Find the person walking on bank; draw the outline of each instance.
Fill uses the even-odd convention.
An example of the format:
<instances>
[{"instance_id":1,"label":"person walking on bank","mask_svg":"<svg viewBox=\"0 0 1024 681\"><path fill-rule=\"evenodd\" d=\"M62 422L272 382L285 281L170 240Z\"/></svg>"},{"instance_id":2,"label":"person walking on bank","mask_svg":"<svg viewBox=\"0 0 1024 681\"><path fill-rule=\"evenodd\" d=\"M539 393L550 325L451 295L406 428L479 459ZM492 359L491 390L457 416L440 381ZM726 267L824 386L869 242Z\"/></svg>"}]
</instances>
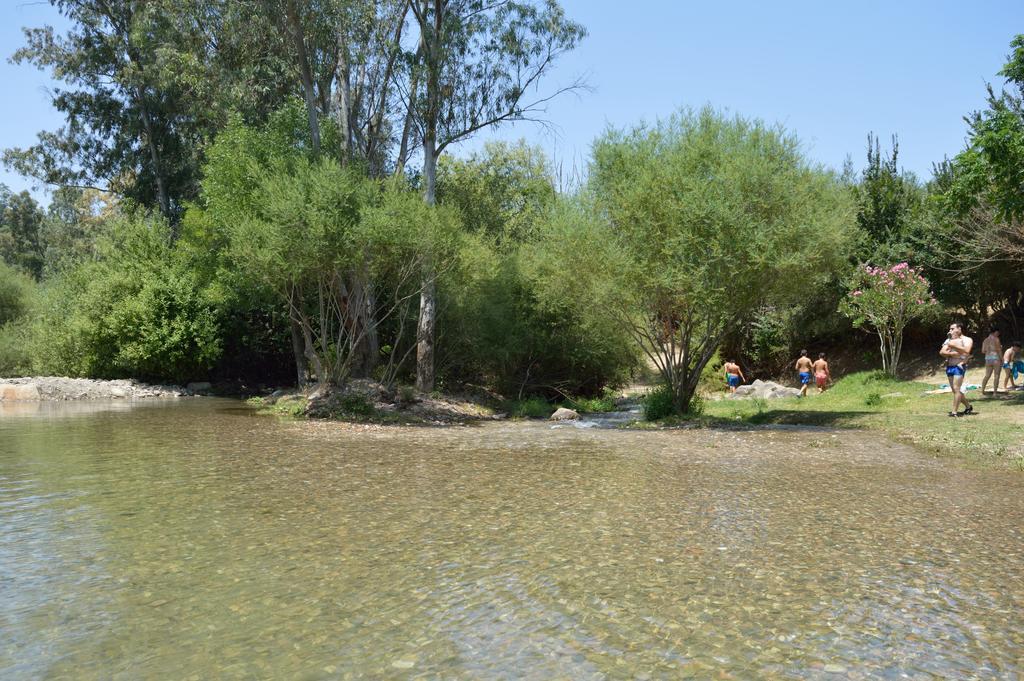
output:
<instances>
[{"instance_id":1,"label":"person walking on bank","mask_svg":"<svg viewBox=\"0 0 1024 681\"><path fill-rule=\"evenodd\" d=\"M736 393L736 388L746 382L745 378L739 365L731 361L727 361L723 368L725 372L726 381L731 393Z\"/></svg>"},{"instance_id":2,"label":"person walking on bank","mask_svg":"<svg viewBox=\"0 0 1024 681\"><path fill-rule=\"evenodd\" d=\"M993 327L990 333L983 342L982 347L982 351L984 355L985 369L985 373L981 385L981 392L984 396L986 392L986 386L993 373L995 374L993 388L993 395L998 389L1001 370L1003 351L1000 338L1000 332L997 328Z\"/></svg>"},{"instance_id":3,"label":"person walking on bank","mask_svg":"<svg viewBox=\"0 0 1024 681\"><path fill-rule=\"evenodd\" d=\"M973 345L973 340L963 334L962 325L958 322L953 322L949 328L949 333L939 352L946 361L946 372L953 396L953 410L949 413L950 417L962 416L958 411L958 406L962 403L965 409L962 415L967 415L974 413L973 407L967 399L962 389L965 374Z\"/></svg>"},{"instance_id":4,"label":"person walking on bank","mask_svg":"<svg viewBox=\"0 0 1024 681\"><path fill-rule=\"evenodd\" d=\"M819 353L819 357L812 365L819 394L823 393L828 385L832 382L828 363L825 358L825 353Z\"/></svg>"},{"instance_id":5,"label":"person walking on bank","mask_svg":"<svg viewBox=\"0 0 1024 681\"><path fill-rule=\"evenodd\" d=\"M806 397L809 385L812 378L812 362L808 356L807 350L801 350L801 355L795 365L795 369L798 373L801 385L799 397Z\"/></svg>"}]
</instances>

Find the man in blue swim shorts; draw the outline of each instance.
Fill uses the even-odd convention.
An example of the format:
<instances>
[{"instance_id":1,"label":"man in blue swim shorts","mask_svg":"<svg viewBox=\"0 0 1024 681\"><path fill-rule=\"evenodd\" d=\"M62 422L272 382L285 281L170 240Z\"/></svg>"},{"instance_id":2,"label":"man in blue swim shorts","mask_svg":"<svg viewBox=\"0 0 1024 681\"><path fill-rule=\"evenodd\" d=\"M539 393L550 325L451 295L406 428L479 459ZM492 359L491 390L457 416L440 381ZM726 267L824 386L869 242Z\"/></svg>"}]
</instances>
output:
<instances>
[{"instance_id":1,"label":"man in blue swim shorts","mask_svg":"<svg viewBox=\"0 0 1024 681\"><path fill-rule=\"evenodd\" d=\"M730 360L724 364L723 368L725 372L726 381L731 393L735 393L737 388L745 381L742 371L738 364Z\"/></svg>"},{"instance_id":2,"label":"man in blue swim shorts","mask_svg":"<svg viewBox=\"0 0 1024 681\"><path fill-rule=\"evenodd\" d=\"M953 409L949 414L950 418L974 413L973 407L967 399L962 390L962 386L973 344L973 340L963 334L962 325L958 322L953 322L949 328L949 333L939 352L946 361L946 373L953 395ZM962 414L958 412L958 406L962 403L966 409Z\"/></svg>"},{"instance_id":3,"label":"man in blue swim shorts","mask_svg":"<svg viewBox=\"0 0 1024 681\"><path fill-rule=\"evenodd\" d=\"M795 368L798 373L801 385L799 397L806 397L808 389L813 377L812 370L813 363L808 356L807 350L801 350L801 355L795 364Z\"/></svg>"}]
</instances>

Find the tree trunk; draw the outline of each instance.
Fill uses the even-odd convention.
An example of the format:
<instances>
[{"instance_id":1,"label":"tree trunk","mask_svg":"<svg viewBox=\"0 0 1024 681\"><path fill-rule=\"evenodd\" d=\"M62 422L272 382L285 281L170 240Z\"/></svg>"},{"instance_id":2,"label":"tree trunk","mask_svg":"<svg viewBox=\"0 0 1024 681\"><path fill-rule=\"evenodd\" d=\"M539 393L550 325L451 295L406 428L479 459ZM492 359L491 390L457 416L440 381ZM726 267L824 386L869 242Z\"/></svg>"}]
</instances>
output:
<instances>
[{"instance_id":1,"label":"tree trunk","mask_svg":"<svg viewBox=\"0 0 1024 681\"><path fill-rule=\"evenodd\" d=\"M157 187L157 195L159 207L162 214L166 219L172 222L170 238L173 243L177 237L177 229L172 220L171 209L169 201L169 195L164 177L160 155L157 146L152 122L145 104L144 91L140 86L136 90L139 103L140 114L147 137L147 146L149 150L155 179Z\"/></svg>"},{"instance_id":2,"label":"tree trunk","mask_svg":"<svg viewBox=\"0 0 1024 681\"><path fill-rule=\"evenodd\" d=\"M312 73L309 61L301 22L293 2L288 2L286 12L289 30L297 56L310 130L312 150L314 155L318 155L320 150L320 134L318 120L318 107L315 92Z\"/></svg>"},{"instance_id":3,"label":"tree trunk","mask_svg":"<svg viewBox=\"0 0 1024 681\"><path fill-rule=\"evenodd\" d=\"M431 392L434 388L434 348L436 317L436 281L432 258L427 258L424 265L417 332L417 369L416 388L421 392ZM434 138L428 134L424 139L424 201L431 206L436 205L436 169L437 157Z\"/></svg>"},{"instance_id":4,"label":"tree trunk","mask_svg":"<svg viewBox=\"0 0 1024 681\"><path fill-rule=\"evenodd\" d=\"M293 288L289 294L289 315L290 329L293 353L295 361L297 376L297 386L301 388L305 387L307 380L307 363L304 351L304 341L302 336L301 325L298 315L298 296Z\"/></svg>"},{"instance_id":5,"label":"tree trunk","mask_svg":"<svg viewBox=\"0 0 1024 681\"><path fill-rule=\"evenodd\" d=\"M351 375L356 378L370 378L377 364L380 349L376 322L374 318L375 300L368 272L364 270L351 272L348 286L350 293L349 300L352 307L350 311L350 336L354 341L352 347Z\"/></svg>"},{"instance_id":6,"label":"tree trunk","mask_svg":"<svg viewBox=\"0 0 1024 681\"><path fill-rule=\"evenodd\" d=\"M419 51L423 56L426 69L425 113L423 123L423 149L424 201L429 207L436 204L437 131L440 114L441 90L440 78L441 64L440 44L446 4L440 0L434 0L434 10L429 22L426 10L430 0L424 0ZM434 369L435 351L436 301L436 273L432 256L427 256L424 262L421 284L420 310L417 328L417 369L416 388L421 392L429 392L434 389L435 379Z\"/></svg>"},{"instance_id":7,"label":"tree trunk","mask_svg":"<svg viewBox=\"0 0 1024 681\"><path fill-rule=\"evenodd\" d=\"M401 176L404 172L404 168L410 152L409 148L412 135L412 130L414 123L414 107L412 101L412 93L403 125L403 129L398 153L396 161L396 167L395 174ZM414 93L418 84L415 72L411 83L411 91Z\"/></svg>"},{"instance_id":8,"label":"tree trunk","mask_svg":"<svg viewBox=\"0 0 1024 681\"><path fill-rule=\"evenodd\" d=\"M425 271L421 290L419 319L417 329L417 365L416 390L426 393L433 390L435 381L434 370L434 336L436 317L436 282L431 272Z\"/></svg>"},{"instance_id":9,"label":"tree trunk","mask_svg":"<svg viewBox=\"0 0 1024 681\"><path fill-rule=\"evenodd\" d=\"M338 60L336 68L336 87L334 95L334 103L342 146L342 163L347 162L352 151L352 124L351 117L352 113L350 77L346 44L344 31L339 29L338 48Z\"/></svg>"}]
</instances>

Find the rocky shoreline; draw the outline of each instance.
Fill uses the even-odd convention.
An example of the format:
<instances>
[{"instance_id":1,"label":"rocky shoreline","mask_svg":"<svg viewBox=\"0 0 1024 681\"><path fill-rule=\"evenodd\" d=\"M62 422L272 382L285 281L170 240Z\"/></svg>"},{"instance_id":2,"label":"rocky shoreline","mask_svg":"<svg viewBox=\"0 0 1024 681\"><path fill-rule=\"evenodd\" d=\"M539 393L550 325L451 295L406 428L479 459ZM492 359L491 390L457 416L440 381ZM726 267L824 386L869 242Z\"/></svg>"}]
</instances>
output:
<instances>
[{"instance_id":1,"label":"rocky shoreline","mask_svg":"<svg viewBox=\"0 0 1024 681\"><path fill-rule=\"evenodd\" d=\"M125 400L172 398L177 398L195 395L208 394L211 387L209 383L191 383L184 387L173 385L152 385L129 379L109 380L60 377L19 377L17 378L0 378L0 402L43 402L85 400Z\"/></svg>"},{"instance_id":2,"label":"rocky shoreline","mask_svg":"<svg viewBox=\"0 0 1024 681\"><path fill-rule=\"evenodd\" d=\"M496 406L500 400L484 395L428 395L416 393L410 389L394 390L374 381L363 379L352 379L342 388L318 386L305 391L296 389L278 390L268 395L253 397L248 400L249 404L269 412L322 420L349 421L395 425L432 425L461 424L506 418L506 414L497 411Z\"/></svg>"}]
</instances>

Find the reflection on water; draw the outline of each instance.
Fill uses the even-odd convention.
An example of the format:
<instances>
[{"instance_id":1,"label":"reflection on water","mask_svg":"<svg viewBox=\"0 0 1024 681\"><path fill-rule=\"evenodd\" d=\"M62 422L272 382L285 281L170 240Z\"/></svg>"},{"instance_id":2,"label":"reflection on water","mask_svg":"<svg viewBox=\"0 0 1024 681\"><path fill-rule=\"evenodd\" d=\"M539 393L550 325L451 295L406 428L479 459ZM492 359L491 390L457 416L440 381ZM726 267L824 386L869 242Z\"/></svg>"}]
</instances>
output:
<instances>
[{"instance_id":1,"label":"reflection on water","mask_svg":"<svg viewBox=\"0 0 1024 681\"><path fill-rule=\"evenodd\" d=\"M0 678L69 678L637 678L776 677L799 678L1018 678L1024 671L1024 509L1024 479L1004 472L964 471L870 436L814 432L626 432L513 423L449 429L354 430L331 424L290 423L250 415L231 402L194 400L124 411L48 412L37 418L0 418Z\"/></svg>"}]
</instances>

